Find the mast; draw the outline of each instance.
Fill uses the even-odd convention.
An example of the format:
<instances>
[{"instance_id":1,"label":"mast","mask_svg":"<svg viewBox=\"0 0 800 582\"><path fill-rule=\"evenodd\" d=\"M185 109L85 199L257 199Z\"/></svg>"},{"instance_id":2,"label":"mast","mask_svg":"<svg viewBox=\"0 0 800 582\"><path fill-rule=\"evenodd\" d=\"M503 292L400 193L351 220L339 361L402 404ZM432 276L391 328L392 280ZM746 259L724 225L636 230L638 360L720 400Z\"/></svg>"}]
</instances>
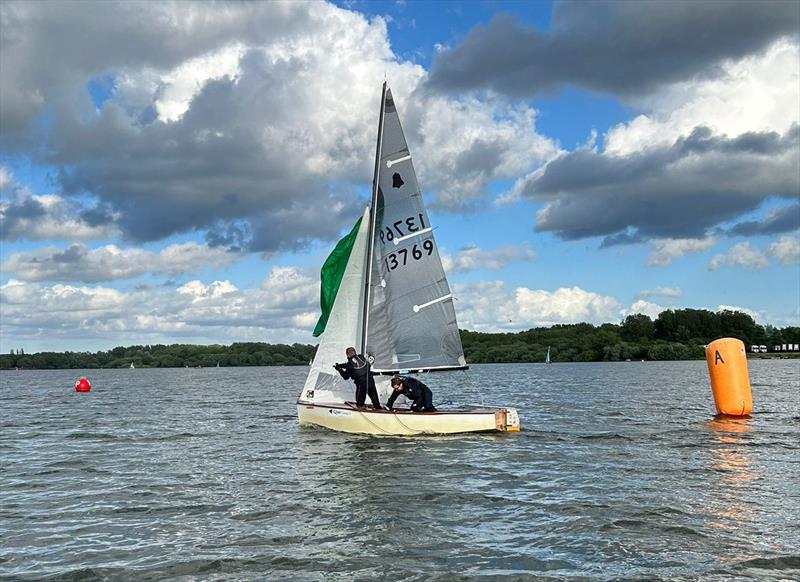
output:
<instances>
[{"instance_id":1,"label":"mast","mask_svg":"<svg viewBox=\"0 0 800 582\"><path fill-rule=\"evenodd\" d=\"M367 255L367 266L365 278L365 289L363 309L362 326L360 353L366 357L367 335L371 294L371 287L373 264L373 258L375 238L376 212L378 196L380 163L382 150L384 111L387 88L387 82L383 81L379 119L374 170L372 194L371 198Z\"/></svg>"}]
</instances>

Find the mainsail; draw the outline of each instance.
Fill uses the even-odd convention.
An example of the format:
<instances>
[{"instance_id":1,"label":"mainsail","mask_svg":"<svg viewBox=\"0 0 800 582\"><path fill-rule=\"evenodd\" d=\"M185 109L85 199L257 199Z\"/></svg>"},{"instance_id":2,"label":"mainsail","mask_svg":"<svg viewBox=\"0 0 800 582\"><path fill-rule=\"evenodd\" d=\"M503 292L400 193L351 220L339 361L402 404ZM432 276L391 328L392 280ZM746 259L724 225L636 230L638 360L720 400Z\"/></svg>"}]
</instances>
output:
<instances>
[{"instance_id":1,"label":"mainsail","mask_svg":"<svg viewBox=\"0 0 800 582\"><path fill-rule=\"evenodd\" d=\"M418 183L411 157L390 88L384 87L376 171L377 188L373 197L375 231L369 287L370 304L365 342L367 352L374 357L373 372L462 368L466 366L451 294Z\"/></svg>"}]
</instances>

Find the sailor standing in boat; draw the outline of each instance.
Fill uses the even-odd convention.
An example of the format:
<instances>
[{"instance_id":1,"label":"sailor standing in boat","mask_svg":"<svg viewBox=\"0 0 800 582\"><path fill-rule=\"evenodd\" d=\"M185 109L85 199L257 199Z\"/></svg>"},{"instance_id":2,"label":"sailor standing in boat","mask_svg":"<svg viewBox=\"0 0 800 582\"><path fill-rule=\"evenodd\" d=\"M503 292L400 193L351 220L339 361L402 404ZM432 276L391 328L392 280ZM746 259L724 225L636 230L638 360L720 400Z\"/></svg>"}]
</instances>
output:
<instances>
[{"instance_id":1,"label":"sailor standing in boat","mask_svg":"<svg viewBox=\"0 0 800 582\"><path fill-rule=\"evenodd\" d=\"M368 361L363 355L357 354L355 348L349 347L346 351L347 362L343 364L334 364L334 366L344 380L353 379L356 386L356 406L362 409L365 405L366 396L369 395L372 404L375 409L381 409L376 387L373 376L370 372L370 366Z\"/></svg>"},{"instance_id":2,"label":"sailor standing in boat","mask_svg":"<svg viewBox=\"0 0 800 582\"><path fill-rule=\"evenodd\" d=\"M394 375L391 380L391 384L393 388L393 392L387 403L387 408L391 410L395 401L401 394L413 402L411 408L412 411L430 412L435 412L436 410L432 403L432 392L424 383L412 377Z\"/></svg>"}]
</instances>

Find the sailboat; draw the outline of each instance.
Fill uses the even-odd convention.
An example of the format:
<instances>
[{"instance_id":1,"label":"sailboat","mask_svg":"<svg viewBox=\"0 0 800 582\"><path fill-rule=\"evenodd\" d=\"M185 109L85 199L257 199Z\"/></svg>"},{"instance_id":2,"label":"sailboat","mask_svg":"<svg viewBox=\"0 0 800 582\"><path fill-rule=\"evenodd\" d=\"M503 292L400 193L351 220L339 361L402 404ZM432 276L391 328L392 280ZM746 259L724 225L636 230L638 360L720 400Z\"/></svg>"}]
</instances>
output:
<instances>
[{"instance_id":1,"label":"sailboat","mask_svg":"<svg viewBox=\"0 0 800 582\"><path fill-rule=\"evenodd\" d=\"M550 351L550 347L549 345L547 351L546 355L545 364L551 364Z\"/></svg>"},{"instance_id":2,"label":"sailboat","mask_svg":"<svg viewBox=\"0 0 800 582\"><path fill-rule=\"evenodd\" d=\"M519 416L515 408L468 407L427 412L357 408L353 402L354 384L343 380L333 365L344 360L346 348L352 346L369 360L381 401L385 402L391 392L390 379L395 373L414 374L467 369L457 323L453 299L423 200L391 90L384 81L382 91L371 202L350 232L339 242L322 268L321 295L322 313L314 334L321 339L297 402L299 425L314 425L345 432L378 435L415 435L497 431L512 432L520 430Z\"/></svg>"},{"instance_id":3,"label":"sailboat","mask_svg":"<svg viewBox=\"0 0 800 582\"><path fill-rule=\"evenodd\" d=\"M129 368L130 369L135 369L134 363L132 362L131 361Z\"/></svg>"}]
</instances>

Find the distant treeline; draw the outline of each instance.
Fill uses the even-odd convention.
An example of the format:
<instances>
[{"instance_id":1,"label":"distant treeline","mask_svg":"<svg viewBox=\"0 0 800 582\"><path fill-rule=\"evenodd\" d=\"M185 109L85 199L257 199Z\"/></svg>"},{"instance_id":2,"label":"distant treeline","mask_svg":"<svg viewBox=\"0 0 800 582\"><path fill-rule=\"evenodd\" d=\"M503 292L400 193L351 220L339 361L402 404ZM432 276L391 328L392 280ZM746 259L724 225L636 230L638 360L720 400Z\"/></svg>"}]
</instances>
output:
<instances>
[{"instance_id":1,"label":"distant treeline","mask_svg":"<svg viewBox=\"0 0 800 582\"><path fill-rule=\"evenodd\" d=\"M682 309L664 311L654 320L643 314L630 315L620 324L605 324L597 326L586 323L537 328L517 333L493 334L462 331L461 336L466 358L469 363L516 362L543 362L549 345L551 349L551 360L555 362L624 361L638 359L657 360L704 359L704 345L720 337L733 337L742 340L748 347L754 344L772 346L787 343L800 343L800 327L777 328L759 325L746 313L726 310L715 313L707 310Z\"/></svg>"},{"instance_id":2,"label":"distant treeline","mask_svg":"<svg viewBox=\"0 0 800 582\"><path fill-rule=\"evenodd\" d=\"M630 359L667 360L700 359L704 357L703 345L719 337L735 337L750 345L800 344L800 327L777 328L759 325L746 313L735 311L712 312L707 310L684 309L663 311L655 320L641 314L628 316L621 324L605 324L598 326L585 323L538 328L516 333L485 333L460 330L467 363L543 362L549 345L551 352L551 360L555 362L621 361ZM126 368L133 363L135 367L184 367L306 365L315 354L316 346L296 343L291 345L250 342L226 345L139 345L95 352L43 352L25 355L21 350L0 356L0 368L72 369L85 368Z\"/></svg>"},{"instance_id":3,"label":"distant treeline","mask_svg":"<svg viewBox=\"0 0 800 582\"><path fill-rule=\"evenodd\" d=\"M308 363L315 353L317 346L300 344L269 344L258 342L249 342L226 345L195 345L183 344L161 345L137 345L126 347L116 347L108 351L88 352L43 352L32 354L16 354L0 355L0 368L73 369L96 368L126 368L133 363L135 368L152 367L207 367L301 365Z\"/></svg>"}]
</instances>

